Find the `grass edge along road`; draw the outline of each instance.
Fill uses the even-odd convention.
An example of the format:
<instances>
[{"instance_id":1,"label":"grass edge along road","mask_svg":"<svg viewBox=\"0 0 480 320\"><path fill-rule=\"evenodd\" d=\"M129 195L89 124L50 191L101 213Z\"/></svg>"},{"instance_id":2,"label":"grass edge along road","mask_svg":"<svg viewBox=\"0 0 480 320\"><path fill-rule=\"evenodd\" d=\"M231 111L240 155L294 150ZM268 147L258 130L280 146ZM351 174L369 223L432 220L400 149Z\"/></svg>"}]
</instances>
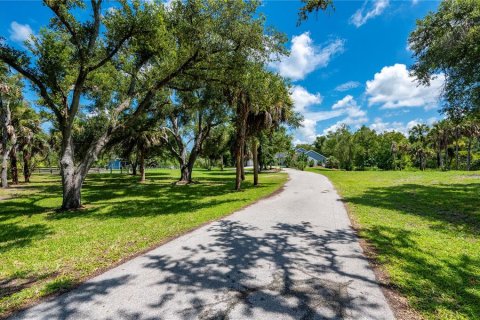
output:
<instances>
[{"instance_id":1,"label":"grass edge along road","mask_svg":"<svg viewBox=\"0 0 480 320\"><path fill-rule=\"evenodd\" d=\"M140 184L137 177L117 174L92 174L87 178L83 191L83 197L86 208L78 211L61 213L54 211L61 203L60 177L48 175L34 177L31 184L21 186L10 194L13 198L1 200L0 213L0 287L0 317L49 295L62 292L103 271L138 254L207 223L221 218L274 193L282 187L287 180L287 173L265 173L260 175L260 186L254 187L252 183L252 175L248 175L241 192L233 191L235 172L230 170L220 171L195 170L194 174L195 184L179 186L172 184L179 174L177 170L149 170L147 174L147 182Z\"/></svg>"},{"instance_id":2,"label":"grass edge along road","mask_svg":"<svg viewBox=\"0 0 480 320\"><path fill-rule=\"evenodd\" d=\"M355 222L360 227L359 234L375 250L376 260L387 274L393 288L407 298L409 305L427 319L478 319L480 315L480 173L455 171L445 172L430 171L422 172L400 171L340 171L315 168L310 168L306 170L322 174L329 178L345 202Z\"/></svg>"}]
</instances>

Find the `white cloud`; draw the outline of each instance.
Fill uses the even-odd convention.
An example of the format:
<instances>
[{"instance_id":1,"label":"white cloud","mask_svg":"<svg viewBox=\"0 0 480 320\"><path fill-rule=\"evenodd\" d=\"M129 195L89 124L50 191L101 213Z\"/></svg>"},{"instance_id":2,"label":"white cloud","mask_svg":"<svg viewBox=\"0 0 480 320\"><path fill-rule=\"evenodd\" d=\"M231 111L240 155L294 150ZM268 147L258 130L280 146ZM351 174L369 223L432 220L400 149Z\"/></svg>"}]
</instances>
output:
<instances>
[{"instance_id":1,"label":"white cloud","mask_svg":"<svg viewBox=\"0 0 480 320\"><path fill-rule=\"evenodd\" d=\"M392 122L384 122L380 117L376 117L374 122L369 125L370 128L374 130L378 133L382 133L386 131L396 131L402 133L407 136L410 129L412 129L416 124L426 123L427 125L431 125L439 120L435 117L431 117L425 121L423 119L419 118L411 120L405 124L406 123L396 121Z\"/></svg>"},{"instance_id":2,"label":"white cloud","mask_svg":"<svg viewBox=\"0 0 480 320\"><path fill-rule=\"evenodd\" d=\"M396 121L392 122L384 122L381 118L377 117L378 118L375 118L374 122L369 125L370 128L374 130L378 133L382 133L386 131L395 131L405 133L406 129L404 123Z\"/></svg>"},{"instance_id":3,"label":"white cloud","mask_svg":"<svg viewBox=\"0 0 480 320\"><path fill-rule=\"evenodd\" d=\"M302 122L302 126L297 129L296 134L296 143L310 143L317 137L316 128L317 122L322 121L341 116L346 111L342 110L330 110L314 111L310 109L310 107L322 104L323 98L320 93L311 93L301 86L297 85L292 88L291 95L294 102L295 110L299 112L303 115L304 119Z\"/></svg>"},{"instance_id":4,"label":"white cloud","mask_svg":"<svg viewBox=\"0 0 480 320\"><path fill-rule=\"evenodd\" d=\"M332 106L332 110L337 110L342 112L342 115L345 115L345 117L323 131L324 136L331 131L335 131L341 124L345 124L354 128L358 128L364 123L368 122L367 113L363 110L359 106L356 101L351 95L347 95L342 99L338 101Z\"/></svg>"},{"instance_id":5,"label":"white cloud","mask_svg":"<svg viewBox=\"0 0 480 320\"><path fill-rule=\"evenodd\" d=\"M345 118L336 122L336 123L325 129L324 130L322 134L325 135L336 130L343 124L347 125L356 129L360 128L360 126L368 122L368 117L366 117L366 113L362 110L358 110L357 112L356 110L356 115L349 115Z\"/></svg>"},{"instance_id":6,"label":"white cloud","mask_svg":"<svg viewBox=\"0 0 480 320\"><path fill-rule=\"evenodd\" d=\"M306 108L312 105L317 105L322 103L323 99L320 93L313 94L309 92L303 87L298 85L293 87L291 92L291 96L294 102L295 110L302 113L305 112Z\"/></svg>"},{"instance_id":7,"label":"white cloud","mask_svg":"<svg viewBox=\"0 0 480 320\"><path fill-rule=\"evenodd\" d=\"M354 96L348 95L343 98L335 103L332 107L332 109L340 109L340 108L356 106L356 102L353 97Z\"/></svg>"},{"instance_id":8,"label":"white cloud","mask_svg":"<svg viewBox=\"0 0 480 320\"><path fill-rule=\"evenodd\" d=\"M362 124L368 122L365 111L361 109L354 98L350 94L339 100L328 109L319 111L312 111L310 107L321 104L323 97L318 93L314 94L309 92L304 88L297 85L292 88L291 95L295 106L295 110L301 113L304 117L301 127L297 129L295 143L309 143L313 142L318 134L316 127L318 122L336 118L343 116L343 118L332 126L323 131L324 135L330 130L335 130L340 124L344 123L357 129Z\"/></svg>"},{"instance_id":9,"label":"white cloud","mask_svg":"<svg viewBox=\"0 0 480 320\"><path fill-rule=\"evenodd\" d=\"M315 46L309 32L304 33L293 37L292 41L291 52L289 56L283 58L279 61L272 63L272 66L283 76L295 80L299 80L304 79L306 75L319 68L326 67L334 55L344 51L344 40L338 39L330 42L322 47Z\"/></svg>"},{"instance_id":10,"label":"white cloud","mask_svg":"<svg viewBox=\"0 0 480 320\"><path fill-rule=\"evenodd\" d=\"M360 82L354 81L349 81L340 85L335 88L336 91L340 91L341 92L350 90L358 87L361 85Z\"/></svg>"},{"instance_id":11,"label":"white cloud","mask_svg":"<svg viewBox=\"0 0 480 320\"><path fill-rule=\"evenodd\" d=\"M35 34L34 33L31 27L27 24L21 24L15 21L13 21L10 25L9 34L10 32L10 38L11 40L19 43L23 43L30 40L31 35Z\"/></svg>"},{"instance_id":12,"label":"white cloud","mask_svg":"<svg viewBox=\"0 0 480 320\"><path fill-rule=\"evenodd\" d=\"M350 18L350 23L354 24L357 28L365 24L369 20L383 13L383 12L389 5L389 0L374 0L372 5L366 5L372 1L365 0L361 8L356 11Z\"/></svg>"},{"instance_id":13,"label":"white cloud","mask_svg":"<svg viewBox=\"0 0 480 320\"><path fill-rule=\"evenodd\" d=\"M432 80L430 86L418 85L414 77L410 76L405 64L394 64L396 65L384 67L379 73L376 73L373 80L367 81L366 86L366 93L368 97L368 101L369 105L381 105L381 109L391 109L403 107L423 107L427 109L435 108L438 102L444 82L444 75L438 75Z\"/></svg>"}]
</instances>

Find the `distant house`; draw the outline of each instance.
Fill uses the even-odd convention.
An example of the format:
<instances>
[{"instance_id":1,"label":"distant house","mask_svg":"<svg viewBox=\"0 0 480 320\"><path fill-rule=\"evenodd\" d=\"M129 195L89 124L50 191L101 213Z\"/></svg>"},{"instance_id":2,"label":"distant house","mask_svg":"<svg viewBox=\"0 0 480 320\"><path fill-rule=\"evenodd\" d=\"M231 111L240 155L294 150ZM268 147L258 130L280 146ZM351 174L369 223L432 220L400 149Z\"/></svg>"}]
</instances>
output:
<instances>
[{"instance_id":1,"label":"distant house","mask_svg":"<svg viewBox=\"0 0 480 320\"><path fill-rule=\"evenodd\" d=\"M108 165L107 168L109 169L118 170L127 165L127 162L117 158L118 159L111 160Z\"/></svg>"},{"instance_id":2,"label":"distant house","mask_svg":"<svg viewBox=\"0 0 480 320\"><path fill-rule=\"evenodd\" d=\"M308 159L309 162L312 161L314 162L314 166L320 166L320 165L324 166L326 162L327 158L321 154L317 152L312 150L308 150L308 151L302 148L298 148L294 151L298 154L300 154L302 153L306 155Z\"/></svg>"}]
</instances>

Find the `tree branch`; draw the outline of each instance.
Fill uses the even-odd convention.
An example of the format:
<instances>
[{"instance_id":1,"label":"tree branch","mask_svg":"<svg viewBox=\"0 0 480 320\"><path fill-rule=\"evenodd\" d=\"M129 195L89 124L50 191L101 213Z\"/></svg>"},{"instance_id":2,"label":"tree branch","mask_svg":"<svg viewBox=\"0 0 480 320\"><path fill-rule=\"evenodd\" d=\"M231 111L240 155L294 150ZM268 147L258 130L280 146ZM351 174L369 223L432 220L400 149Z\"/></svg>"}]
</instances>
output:
<instances>
[{"instance_id":1,"label":"tree branch","mask_svg":"<svg viewBox=\"0 0 480 320\"><path fill-rule=\"evenodd\" d=\"M93 13L94 20L93 25L93 31L91 35L90 36L87 51L89 55L92 54L93 49L95 45L99 35L101 18L100 12L102 0L91 0L91 2Z\"/></svg>"},{"instance_id":2,"label":"tree branch","mask_svg":"<svg viewBox=\"0 0 480 320\"><path fill-rule=\"evenodd\" d=\"M87 68L87 72L90 72L95 70L101 67L111 60L118 52L127 41L128 39L132 37L133 33L133 27L131 27L127 33L117 44L107 55L96 64Z\"/></svg>"},{"instance_id":3,"label":"tree branch","mask_svg":"<svg viewBox=\"0 0 480 320\"><path fill-rule=\"evenodd\" d=\"M4 54L3 50L0 50L0 59L10 66L26 78L33 84L37 87L39 91L42 98L44 99L48 106L55 114L60 121L63 117L60 111L48 93L47 89L37 76L30 70L20 65L12 56Z\"/></svg>"},{"instance_id":4,"label":"tree branch","mask_svg":"<svg viewBox=\"0 0 480 320\"><path fill-rule=\"evenodd\" d=\"M43 1L46 6L51 9L60 22L61 22L71 36L71 42L76 46L79 51L82 60L84 59L82 47L80 41L78 37L78 33L63 14L60 9L60 4L56 1Z\"/></svg>"}]
</instances>

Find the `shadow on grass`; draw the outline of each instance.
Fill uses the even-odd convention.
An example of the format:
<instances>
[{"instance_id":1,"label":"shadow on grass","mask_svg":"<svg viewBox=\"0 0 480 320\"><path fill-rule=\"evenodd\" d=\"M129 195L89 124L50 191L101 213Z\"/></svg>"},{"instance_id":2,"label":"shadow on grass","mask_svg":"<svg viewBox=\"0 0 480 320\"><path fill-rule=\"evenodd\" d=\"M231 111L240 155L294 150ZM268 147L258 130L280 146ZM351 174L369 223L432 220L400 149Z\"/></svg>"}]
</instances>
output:
<instances>
[{"instance_id":1,"label":"shadow on grass","mask_svg":"<svg viewBox=\"0 0 480 320\"><path fill-rule=\"evenodd\" d=\"M48 227L42 224L37 224L22 226L17 223L2 223L0 229L0 253L16 248L25 246L35 240L40 239L51 233Z\"/></svg>"},{"instance_id":2,"label":"shadow on grass","mask_svg":"<svg viewBox=\"0 0 480 320\"><path fill-rule=\"evenodd\" d=\"M371 228L363 229L362 233L376 248L379 255L384 259L403 262L398 266L409 277L400 284L400 290L414 298L412 302L415 308L439 316L442 310L449 310L450 316L455 315L473 319L480 315L480 282L479 275L480 257L473 257L465 255L450 255L447 259L443 259L421 250L419 246L414 239L414 232L403 229L383 226L376 226Z\"/></svg>"},{"instance_id":3,"label":"shadow on grass","mask_svg":"<svg viewBox=\"0 0 480 320\"><path fill-rule=\"evenodd\" d=\"M147 176L147 183L142 184L138 183L138 177L134 176L114 174L95 174L89 175L82 190L82 201L86 205L86 209L71 212L58 212L54 210L60 206L62 192L59 177L53 176L42 177L42 181L23 187L26 191L16 198L2 201L0 208L0 253L16 247L26 246L33 240L40 239L50 234L49 228L42 224L22 225L17 218L30 217L35 215L48 213L45 220L70 219L85 217L94 219L129 218L142 216L167 215L189 212L217 206L232 200L214 199L233 192L234 184L231 174L216 175L214 171L209 172L203 171L199 176L199 184L179 186L171 185L175 180L170 173L154 172ZM248 188L254 187L250 182L245 182L243 187ZM255 188L260 189L270 186L268 182ZM237 198L236 201L242 201L247 199Z\"/></svg>"},{"instance_id":4,"label":"shadow on grass","mask_svg":"<svg viewBox=\"0 0 480 320\"><path fill-rule=\"evenodd\" d=\"M438 222L432 228L440 230L469 232L474 235L480 235L480 183L471 183L467 184L447 184L433 185L405 184L397 186L370 188L359 196L345 197L344 201L351 203L360 205L399 211L405 214L420 216L434 222Z\"/></svg>"},{"instance_id":5,"label":"shadow on grass","mask_svg":"<svg viewBox=\"0 0 480 320\"><path fill-rule=\"evenodd\" d=\"M209 177L199 179L199 183L187 185L171 185L174 180L170 179L162 183L151 182L150 176L148 183L140 184L135 181L131 181L124 183L113 182L103 183L98 181L86 185L83 191L83 201L92 208L72 212L50 212L47 219L69 219L84 216L103 220L113 218L129 218L141 216L162 215L168 215L189 212L213 207L233 201L229 199L215 199L235 192L241 194L244 190L237 192L233 190L234 182L228 177ZM248 182L244 184L245 188L253 187L252 183ZM269 183L256 187L258 189L269 187ZM247 198L236 198L235 201L243 201Z\"/></svg>"}]
</instances>

